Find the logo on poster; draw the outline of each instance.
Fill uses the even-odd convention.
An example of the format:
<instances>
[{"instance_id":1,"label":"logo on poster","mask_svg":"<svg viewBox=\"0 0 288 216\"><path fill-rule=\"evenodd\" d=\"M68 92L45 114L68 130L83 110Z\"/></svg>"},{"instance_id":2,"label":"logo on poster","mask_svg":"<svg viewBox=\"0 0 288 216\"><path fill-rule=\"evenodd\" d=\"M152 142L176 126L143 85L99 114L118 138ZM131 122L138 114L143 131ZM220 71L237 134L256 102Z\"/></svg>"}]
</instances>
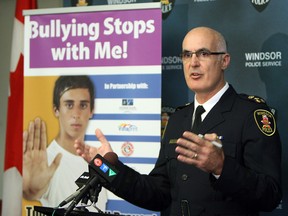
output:
<instances>
[{"instance_id":1,"label":"logo on poster","mask_svg":"<svg viewBox=\"0 0 288 216\"><path fill-rule=\"evenodd\" d=\"M122 105L125 106L133 106L134 104L134 100L132 99L127 98L129 99L122 99Z\"/></svg>"},{"instance_id":2,"label":"logo on poster","mask_svg":"<svg viewBox=\"0 0 288 216\"><path fill-rule=\"evenodd\" d=\"M121 123L118 127L119 131L124 131L131 132L138 131L138 127L135 125L134 125L127 123Z\"/></svg>"},{"instance_id":3,"label":"logo on poster","mask_svg":"<svg viewBox=\"0 0 288 216\"><path fill-rule=\"evenodd\" d=\"M122 102L120 108L119 106L119 110L125 113L131 113L136 111L137 110L135 105L134 107L134 99L129 98L125 98L121 100L123 101Z\"/></svg>"},{"instance_id":4,"label":"logo on poster","mask_svg":"<svg viewBox=\"0 0 288 216\"><path fill-rule=\"evenodd\" d=\"M124 156L128 156L132 155L134 151L134 147L132 143L128 142L124 142L126 143L123 143L121 147L121 151Z\"/></svg>"}]
</instances>

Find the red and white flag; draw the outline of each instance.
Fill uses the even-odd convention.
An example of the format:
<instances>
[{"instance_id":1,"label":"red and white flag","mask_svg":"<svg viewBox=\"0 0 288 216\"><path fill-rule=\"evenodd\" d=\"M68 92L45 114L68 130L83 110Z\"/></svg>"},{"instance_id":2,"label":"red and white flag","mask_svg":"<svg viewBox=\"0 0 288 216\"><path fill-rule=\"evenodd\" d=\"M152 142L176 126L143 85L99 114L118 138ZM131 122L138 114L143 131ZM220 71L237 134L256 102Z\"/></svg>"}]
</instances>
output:
<instances>
[{"instance_id":1,"label":"red and white flag","mask_svg":"<svg viewBox=\"0 0 288 216\"><path fill-rule=\"evenodd\" d=\"M22 200L22 151L23 115L23 65L24 63L23 58L24 36L24 18L22 14L23 10L30 9L35 9L37 6L37 0L17 0L16 5L12 43L12 49L10 71L10 86L8 102L7 117L6 146L4 172L4 179L2 211L2 216L21 216Z\"/></svg>"}]
</instances>

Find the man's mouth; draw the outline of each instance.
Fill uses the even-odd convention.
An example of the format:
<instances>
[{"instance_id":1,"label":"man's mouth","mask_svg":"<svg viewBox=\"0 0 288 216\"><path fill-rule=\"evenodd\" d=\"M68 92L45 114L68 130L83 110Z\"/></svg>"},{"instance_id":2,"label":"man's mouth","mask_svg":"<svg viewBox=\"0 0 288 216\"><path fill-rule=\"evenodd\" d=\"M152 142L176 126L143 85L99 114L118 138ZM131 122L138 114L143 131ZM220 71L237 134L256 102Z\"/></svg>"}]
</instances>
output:
<instances>
[{"instance_id":1,"label":"man's mouth","mask_svg":"<svg viewBox=\"0 0 288 216\"><path fill-rule=\"evenodd\" d=\"M192 72L191 75L192 78L198 78L203 74L201 74L197 72Z\"/></svg>"},{"instance_id":2,"label":"man's mouth","mask_svg":"<svg viewBox=\"0 0 288 216\"><path fill-rule=\"evenodd\" d=\"M81 124L72 124L70 125L74 128L80 128L81 126Z\"/></svg>"}]
</instances>

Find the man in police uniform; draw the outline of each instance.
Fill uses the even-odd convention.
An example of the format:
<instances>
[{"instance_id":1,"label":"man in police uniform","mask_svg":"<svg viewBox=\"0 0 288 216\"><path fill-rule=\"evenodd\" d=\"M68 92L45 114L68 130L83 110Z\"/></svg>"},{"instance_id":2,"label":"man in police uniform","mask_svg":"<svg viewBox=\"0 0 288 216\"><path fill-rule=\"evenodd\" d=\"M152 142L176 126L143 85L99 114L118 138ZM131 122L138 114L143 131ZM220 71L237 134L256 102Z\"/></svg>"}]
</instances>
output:
<instances>
[{"instance_id":1,"label":"man in police uniform","mask_svg":"<svg viewBox=\"0 0 288 216\"><path fill-rule=\"evenodd\" d=\"M194 102L176 111L170 118L163 137L159 157L155 166L149 175L142 175L124 165L119 161L117 165L119 172L114 181L107 187L117 195L138 206L156 211L161 211L161 215L174 216L186 216L199 215L203 216L222 215L251 215L258 215L260 211L271 211L276 208L282 199L281 180L281 145L274 117L266 103L260 98L237 94L233 87L226 82L224 76L224 70L229 66L230 56L227 52L225 38L218 32L208 27L198 27L188 32L183 41L181 57L183 61L184 73L187 85L195 94ZM102 145L97 152L103 155L112 150L110 145L101 131L97 129L96 134ZM78 153L83 155L84 144L79 142L75 144ZM198 118L194 111L200 104L203 109ZM202 122L197 129L193 128L198 122L199 118Z\"/></svg>"}]
</instances>

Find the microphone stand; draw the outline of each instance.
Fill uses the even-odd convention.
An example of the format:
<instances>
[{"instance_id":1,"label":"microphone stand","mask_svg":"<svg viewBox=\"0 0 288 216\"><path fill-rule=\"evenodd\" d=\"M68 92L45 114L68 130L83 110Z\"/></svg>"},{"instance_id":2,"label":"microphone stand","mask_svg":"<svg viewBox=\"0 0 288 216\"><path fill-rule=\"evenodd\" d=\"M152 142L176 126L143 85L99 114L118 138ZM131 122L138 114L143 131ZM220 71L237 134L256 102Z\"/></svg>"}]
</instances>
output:
<instances>
[{"instance_id":1,"label":"microphone stand","mask_svg":"<svg viewBox=\"0 0 288 216\"><path fill-rule=\"evenodd\" d=\"M89 194L88 194L82 198L81 203L82 204L84 205L82 206L81 206L78 208L82 211L88 211L88 209L86 208L89 198Z\"/></svg>"},{"instance_id":2,"label":"microphone stand","mask_svg":"<svg viewBox=\"0 0 288 216\"><path fill-rule=\"evenodd\" d=\"M91 199L92 205L95 209L96 207L96 210L100 213L104 213L103 211L96 206L96 204L98 200L99 193L101 192L102 187L99 183L98 185L90 196L90 201Z\"/></svg>"},{"instance_id":3,"label":"microphone stand","mask_svg":"<svg viewBox=\"0 0 288 216\"><path fill-rule=\"evenodd\" d=\"M92 178L85 186L81 191L74 199L67 209L64 215L64 216L68 216L72 212L75 207L85 195L87 195L90 189L95 187L99 182L99 179L96 175L92 177Z\"/></svg>"},{"instance_id":4,"label":"microphone stand","mask_svg":"<svg viewBox=\"0 0 288 216\"><path fill-rule=\"evenodd\" d=\"M90 199L93 204L97 202L98 201L98 197L100 192L102 188L102 187L99 183L98 185L91 194L90 197Z\"/></svg>"}]
</instances>

